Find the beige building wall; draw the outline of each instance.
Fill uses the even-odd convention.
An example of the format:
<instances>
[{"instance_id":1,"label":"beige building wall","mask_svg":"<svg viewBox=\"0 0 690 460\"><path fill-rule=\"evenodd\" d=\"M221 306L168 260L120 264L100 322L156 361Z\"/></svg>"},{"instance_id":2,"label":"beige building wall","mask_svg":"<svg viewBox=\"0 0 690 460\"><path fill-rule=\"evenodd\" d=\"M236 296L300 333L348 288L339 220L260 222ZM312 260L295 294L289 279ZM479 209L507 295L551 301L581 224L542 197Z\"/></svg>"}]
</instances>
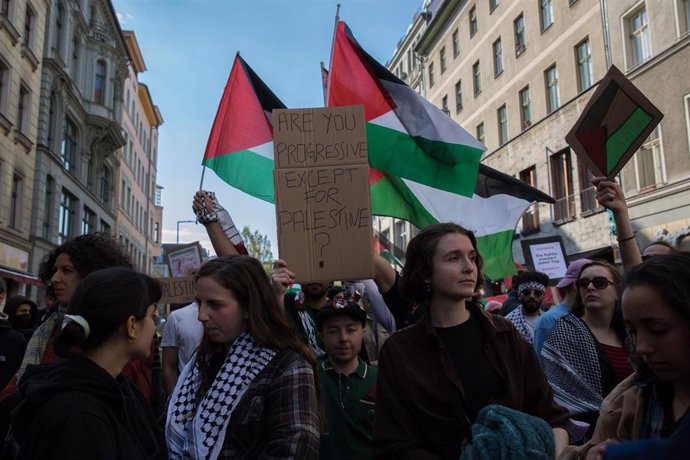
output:
<instances>
[{"instance_id":1,"label":"beige building wall","mask_svg":"<svg viewBox=\"0 0 690 460\"><path fill-rule=\"evenodd\" d=\"M150 274L154 257L160 255L161 248L159 235L162 212L162 208L158 209L155 202L157 169L158 127L164 122L157 107L153 103L147 86L138 80L140 74L147 70L134 33L130 31L123 32L132 59L128 67L128 76L125 82L122 122L122 132L126 141L124 147L118 151L119 165L116 182L118 202L116 209L115 233L131 256L137 268Z\"/></svg>"},{"instance_id":2,"label":"beige building wall","mask_svg":"<svg viewBox=\"0 0 690 460\"><path fill-rule=\"evenodd\" d=\"M661 125L658 178L653 187L641 188L634 177L628 177L638 160L631 163L621 176L630 203L633 222L639 233L638 241L642 246L658 229L668 227L671 232L688 223L682 217L690 215L690 197L685 186L690 168L688 150L688 97L690 80L680 76L688 74L687 27L684 21L683 1L643 2L584 0L551 2L552 9L545 12L539 7L544 3L530 0L501 0L492 10L488 1L446 0L435 13L416 49L424 62L426 98L443 109L445 99L449 115L486 145L485 163L515 177L526 179L532 167L531 184L557 199L556 205L538 204L518 226L523 239L562 235L567 253L572 256L595 253L612 255L609 216L594 200L591 178L565 143L564 137L574 124L609 65L607 54L608 48L613 61L667 115ZM652 47L648 61L634 69L627 65L629 52L623 45L631 32L625 28L632 10L641 6L648 8ZM578 47L586 41L590 44L589 64L592 86L583 85ZM557 70L558 103L551 111L548 102L548 71L553 65ZM529 124L521 114L520 91L529 87ZM524 47L516 46L516 20L524 18ZM474 93L473 68L479 63L481 90ZM502 69L494 63L495 43L501 44ZM516 260L524 261L520 243L517 239L513 248ZM456 103L456 85L459 81L462 91L461 106ZM458 37L459 54L453 54L453 34ZM500 139L501 119L505 120L504 139ZM545 15L552 18L551 24L541 27ZM445 70L440 56L445 47ZM602 12L602 4L608 16L608 25Z\"/></svg>"},{"instance_id":3,"label":"beige building wall","mask_svg":"<svg viewBox=\"0 0 690 460\"><path fill-rule=\"evenodd\" d=\"M41 58L43 51L47 6L44 1L13 0L8 3L3 2L0 11L0 276L6 279L9 285L9 294L24 293L33 271L29 264L31 248L30 228L32 207L34 172L41 84Z\"/></svg>"}]
</instances>

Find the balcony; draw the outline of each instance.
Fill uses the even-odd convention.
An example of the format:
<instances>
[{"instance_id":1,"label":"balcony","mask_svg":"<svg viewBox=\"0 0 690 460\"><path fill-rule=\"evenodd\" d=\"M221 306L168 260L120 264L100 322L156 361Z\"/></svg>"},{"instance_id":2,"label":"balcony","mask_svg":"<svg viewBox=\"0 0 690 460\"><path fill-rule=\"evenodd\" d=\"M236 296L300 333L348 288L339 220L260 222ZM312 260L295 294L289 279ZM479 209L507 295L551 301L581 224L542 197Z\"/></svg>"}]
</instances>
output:
<instances>
[{"instance_id":1,"label":"balcony","mask_svg":"<svg viewBox=\"0 0 690 460\"><path fill-rule=\"evenodd\" d=\"M596 187L590 187L580 191L581 214L586 215L590 215L602 210L603 208L596 199Z\"/></svg>"},{"instance_id":2,"label":"balcony","mask_svg":"<svg viewBox=\"0 0 690 460\"><path fill-rule=\"evenodd\" d=\"M554 205L554 225L561 225L568 222L574 220L575 214L575 194L571 194L564 197L557 199Z\"/></svg>"},{"instance_id":3,"label":"balcony","mask_svg":"<svg viewBox=\"0 0 690 460\"><path fill-rule=\"evenodd\" d=\"M539 221L539 217L537 205L536 203L530 206L522 215L522 224L521 228L520 233L523 236L531 235L540 231Z\"/></svg>"}]
</instances>

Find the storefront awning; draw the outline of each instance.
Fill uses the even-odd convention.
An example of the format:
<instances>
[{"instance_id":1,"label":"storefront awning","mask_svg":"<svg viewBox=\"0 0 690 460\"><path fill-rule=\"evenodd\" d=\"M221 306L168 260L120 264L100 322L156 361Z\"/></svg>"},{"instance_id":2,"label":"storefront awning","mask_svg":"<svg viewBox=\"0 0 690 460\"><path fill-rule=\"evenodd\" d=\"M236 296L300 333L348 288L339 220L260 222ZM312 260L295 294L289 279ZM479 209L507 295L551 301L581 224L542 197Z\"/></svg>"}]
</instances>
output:
<instances>
[{"instance_id":1,"label":"storefront awning","mask_svg":"<svg viewBox=\"0 0 690 460\"><path fill-rule=\"evenodd\" d=\"M6 278L23 284L39 286L43 286L43 283L35 276L25 272L5 267L0 267L0 277Z\"/></svg>"}]
</instances>

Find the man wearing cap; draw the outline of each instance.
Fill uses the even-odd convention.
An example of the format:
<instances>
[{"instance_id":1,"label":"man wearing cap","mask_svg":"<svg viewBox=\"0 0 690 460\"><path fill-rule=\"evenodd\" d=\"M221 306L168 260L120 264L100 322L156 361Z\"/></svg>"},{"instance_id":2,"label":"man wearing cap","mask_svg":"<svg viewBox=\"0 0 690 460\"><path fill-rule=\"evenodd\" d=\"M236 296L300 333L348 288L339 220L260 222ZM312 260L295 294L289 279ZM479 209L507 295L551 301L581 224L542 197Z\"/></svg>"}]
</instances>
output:
<instances>
[{"instance_id":1,"label":"man wearing cap","mask_svg":"<svg viewBox=\"0 0 690 460\"><path fill-rule=\"evenodd\" d=\"M327 356L318 365L318 372L326 418L325 431L321 436L320 447L320 458L335 459L370 459L374 457L371 445L373 430L376 389L377 369L368 365L358 357L361 349L366 317L366 312L353 302L328 304L320 309L316 317L316 321Z\"/></svg>"},{"instance_id":2,"label":"man wearing cap","mask_svg":"<svg viewBox=\"0 0 690 460\"><path fill-rule=\"evenodd\" d=\"M537 355L540 356L543 345L557 320L568 313L570 308L575 302L577 294L577 289L575 283L583 266L591 262L589 259L580 259L571 263L562 279L556 286L562 299L561 303L552 308L541 316L537 322L534 335L534 345Z\"/></svg>"},{"instance_id":3,"label":"man wearing cap","mask_svg":"<svg viewBox=\"0 0 690 460\"><path fill-rule=\"evenodd\" d=\"M534 333L538 319L541 314L541 306L549 279L548 275L540 272L525 271L517 275L516 281L518 297L520 301L520 306L504 317L511 322L522 336L528 343L532 344L534 340Z\"/></svg>"}]
</instances>

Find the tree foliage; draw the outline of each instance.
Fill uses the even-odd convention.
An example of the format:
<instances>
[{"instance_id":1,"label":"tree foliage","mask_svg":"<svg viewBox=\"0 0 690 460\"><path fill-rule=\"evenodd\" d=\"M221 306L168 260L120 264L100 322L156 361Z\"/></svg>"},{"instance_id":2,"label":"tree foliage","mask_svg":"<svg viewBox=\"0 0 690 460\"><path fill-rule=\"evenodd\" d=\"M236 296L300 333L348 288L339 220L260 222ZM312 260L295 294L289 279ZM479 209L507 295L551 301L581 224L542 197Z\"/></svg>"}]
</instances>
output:
<instances>
[{"instance_id":1,"label":"tree foliage","mask_svg":"<svg viewBox=\"0 0 690 460\"><path fill-rule=\"evenodd\" d=\"M257 230L253 231L247 226L244 226L241 231L242 238L244 239L245 245L250 255L258 259L262 264L267 272L272 271L273 259L273 255L271 249L271 243L268 237Z\"/></svg>"}]
</instances>

